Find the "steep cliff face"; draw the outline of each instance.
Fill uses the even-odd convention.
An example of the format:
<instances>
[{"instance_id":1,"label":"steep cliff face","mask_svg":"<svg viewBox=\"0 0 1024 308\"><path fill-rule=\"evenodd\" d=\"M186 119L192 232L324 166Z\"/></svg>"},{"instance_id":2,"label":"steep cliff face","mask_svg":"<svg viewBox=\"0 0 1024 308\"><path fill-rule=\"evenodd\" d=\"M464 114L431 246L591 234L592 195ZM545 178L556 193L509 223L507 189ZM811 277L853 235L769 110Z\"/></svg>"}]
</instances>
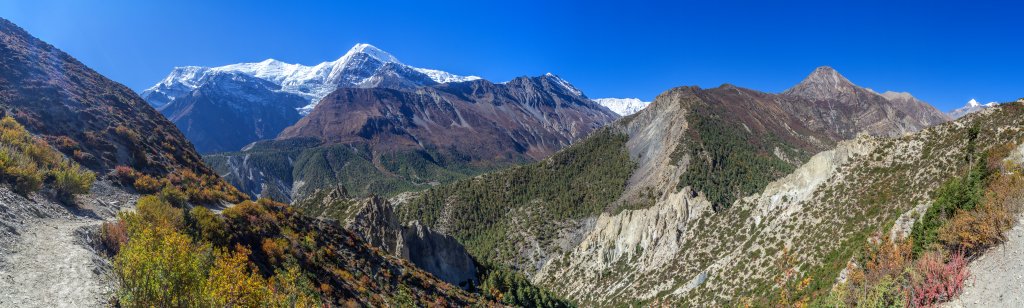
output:
<instances>
[{"instance_id":1,"label":"steep cliff face","mask_svg":"<svg viewBox=\"0 0 1024 308\"><path fill-rule=\"evenodd\" d=\"M575 249L546 264L534 279L544 285L585 303L606 304L621 299L647 299L670 292L670 297L686 294L710 280L718 280L721 272L735 265L731 263L750 251L731 247L730 235L723 237L717 233L740 229L745 225L759 226L764 233L784 232L777 227L799 211L801 203L812 198L812 194L821 184L835 176L840 167L852 159L870 152L874 149L876 141L866 138L840 143L836 149L822 152L814 156L792 173L767 185L763 192L744 198L738 206L749 207L739 210L732 209L718 214L711 210L711 203L701 194L693 193L689 187L674 193L665 195L647 209L627 210L615 215L603 214L598 218L596 226ZM649 280L642 277L664 276L667 268L683 271L670 280ZM717 220L735 211L749 211L742 219ZM709 221L729 223L722 225L708 224Z\"/></svg>"},{"instance_id":2,"label":"steep cliff face","mask_svg":"<svg viewBox=\"0 0 1024 308\"><path fill-rule=\"evenodd\" d=\"M375 196L364 199L353 199L341 188L318 192L310 198L298 202L296 206L309 215L338 220L348 229L360 236L366 243L380 248L388 254L410 261L418 267L451 284L467 288L473 285L479 285L477 264L461 244L451 236L433 230L416 221L401 224L394 212L394 207L386 200Z\"/></svg>"}]
</instances>

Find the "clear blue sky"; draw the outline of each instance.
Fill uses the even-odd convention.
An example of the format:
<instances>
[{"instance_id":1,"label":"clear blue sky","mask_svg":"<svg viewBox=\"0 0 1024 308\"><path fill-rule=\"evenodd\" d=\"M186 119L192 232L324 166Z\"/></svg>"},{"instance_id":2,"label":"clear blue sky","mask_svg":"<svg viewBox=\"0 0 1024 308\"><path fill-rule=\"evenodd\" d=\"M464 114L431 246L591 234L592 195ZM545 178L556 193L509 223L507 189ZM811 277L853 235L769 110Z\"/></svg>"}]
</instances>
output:
<instances>
[{"instance_id":1,"label":"clear blue sky","mask_svg":"<svg viewBox=\"0 0 1024 308\"><path fill-rule=\"evenodd\" d=\"M337 58L358 41L376 45L411 65L482 76L494 81L553 72L575 84L591 97L639 97L648 101L671 87L690 84L711 87L726 83L777 93L796 83L817 66L830 64L857 84L877 90L908 91L946 111L976 97L981 102L1014 100L1024 96L1024 26L1021 5L1011 1L958 3L951 1L821 1L774 3L763 1L652 2L637 0L616 2L492 1L437 2L431 1L68 1L0 1L0 14L115 80L141 91L164 77L174 66L193 65L213 66L272 58L309 65Z\"/></svg>"}]
</instances>

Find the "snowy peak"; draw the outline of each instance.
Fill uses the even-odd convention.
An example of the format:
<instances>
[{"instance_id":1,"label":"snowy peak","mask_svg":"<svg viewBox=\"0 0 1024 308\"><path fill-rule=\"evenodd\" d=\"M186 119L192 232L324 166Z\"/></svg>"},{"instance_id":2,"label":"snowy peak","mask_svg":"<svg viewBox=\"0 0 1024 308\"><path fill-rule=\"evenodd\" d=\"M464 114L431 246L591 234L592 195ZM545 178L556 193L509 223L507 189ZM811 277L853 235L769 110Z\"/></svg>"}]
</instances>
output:
<instances>
[{"instance_id":1,"label":"snowy peak","mask_svg":"<svg viewBox=\"0 0 1024 308\"><path fill-rule=\"evenodd\" d=\"M556 84L560 86L571 93L577 96L583 96L582 92L567 81L563 79L552 73L548 72L542 77L552 81Z\"/></svg>"},{"instance_id":2,"label":"snowy peak","mask_svg":"<svg viewBox=\"0 0 1024 308\"><path fill-rule=\"evenodd\" d=\"M403 64L394 56L370 44L361 43L355 45L335 61L325 62L312 66L288 63L273 59L268 59L260 62L231 64L217 67L184 66L174 68L170 74L160 82L141 93L144 99L155 107L160 108L202 86L205 75L218 74L243 74L262 79L280 86L279 91L299 95L309 100L309 105L299 109L304 113L312 109L320 99L340 87L374 87L379 85L380 74L385 70L395 70L394 66L402 66L398 71L407 70L418 72L433 81L425 81L419 78L405 82L395 82L391 83L411 86L468 81L481 78L476 76L462 76L438 70L418 68Z\"/></svg>"},{"instance_id":3,"label":"snowy peak","mask_svg":"<svg viewBox=\"0 0 1024 308\"><path fill-rule=\"evenodd\" d=\"M798 96L813 99L833 99L853 94L858 88L858 87L836 71L836 70L828 66L822 66L817 68L809 75L797 85L785 91L784 94Z\"/></svg>"},{"instance_id":4,"label":"snowy peak","mask_svg":"<svg viewBox=\"0 0 1024 308\"><path fill-rule=\"evenodd\" d=\"M979 103L976 99L971 99L962 107L949 112L948 114L951 118L956 119L964 116L970 113L976 112L988 108L993 107L999 104L995 102L991 102L984 104Z\"/></svg>"},{"instance_id":5,"label":"snowy peak","mask_svg":"<svg viewBox=\"0 0 1024 308\"><path fill-rule=\"evenodd\" d=\"M650 103L641 100L637 98L598 98L593 101L603 106L622 116L627 116L635 113L647 107Z\"/></svg>"},{"instance_id":6,"label":"snowy peak","mask_svg":"<svg viewBox=\"0 0 1024 308\"><path fill-rule=\"evenodd\" d=\"M399 60L390 54L372 45L363 43L359 43L352 47L339 61L347 57L349 58L357 54L365 54L383 63L401 63Z\"/></svg>"},{"instance_id":7,"label":"snowy peak","mask_svg":"<svg viewBox=\"0 0 1024 308\"><path fill-rule=\"evenodd\" d=\"M967 108L989 107L993 107L999 104L995 102L991 102L984 104L985 105L979 103L976 99L972 99L964 106Z\"/></svg>"}]
</instances>

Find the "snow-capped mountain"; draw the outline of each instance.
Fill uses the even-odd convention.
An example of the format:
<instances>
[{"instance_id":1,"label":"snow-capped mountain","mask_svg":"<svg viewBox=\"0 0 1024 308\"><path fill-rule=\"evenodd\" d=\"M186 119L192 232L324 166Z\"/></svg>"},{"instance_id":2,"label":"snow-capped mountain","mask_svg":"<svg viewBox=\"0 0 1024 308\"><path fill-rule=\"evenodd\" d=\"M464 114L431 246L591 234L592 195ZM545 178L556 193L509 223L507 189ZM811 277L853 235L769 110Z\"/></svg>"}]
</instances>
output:
<instances>
[{"instance_id":1,"label":"snow-capped mountain","mask_svg":"<svg viewBox=\"0 0 1024 308\"><path fill-rule=\"evenodd\" d=\"M201 153L235 151L254 141L272 138L310 112L322 98L339 88L384 88L404 90L427 86L477 80L481 77L457 75L437 70L419 68L403 64L395 57L369 44L357 44L339 59L310 66L287 63L271 59L256 63L244 63L213 67L186 66L174 68L168 76L152 87L142 92L142 97L178 126ZM231 123L230 128L225 128L225 123Z\"/></svg>"},{"instance_id":2,"label":"snow-capped mountain","mask_svg":"<svg viewBox=\"0 0 1024 308\"><path fill-rule=\"evenodd\" d=\"M278 200L297 200L317 190L340 185L351 188L350 193L388 195L411 187L426 188L428 184L473 174L465 170L489 170L523 162L541 160L618 118L617 114L587 98L581 91L552 73L535 77L520 77L498 84L485 80L438 84L407 89L382 87L366 88L340 88L323 98L313 111L279 133L275 140L256 142L239 152L216 154L207 157L216 170L235 186L252 196L269 196ZM384 160L385 164L375 166L373 162ZM373 183L391 183L386 185L368 184Z\"/></svg>"},{"instance_id":3,"label":"snow-capped mountain","mask_svg":"<svg viewBox=\"0 0 1024 308\"><path fill-rule=\"evenodd\" d=\"M995 102L991 102L984 104L979 103L976 99L971 99L966 105L960 108L954 110L947 113L951 118L956 119L973 112L979 111L999 104Z\"/></svg>"},{"instance_id":4,"label":"snow-capped mountain","mask_svg":"<svg viewBox=\"0 0 1024 308\"><path fill-rule=\"evenodd\" d=\"M335 61L325 62L312 66L286 63L278 60L270 59L255 63L243 63L214 67L187 66L174 68L168 76L152 87L142 92L142 97L155 107L160 108L202 86L207 75L236 73L248 75L268 81L280 86L279 91L298 95L307 99L309 103L298 110L302 114L308 113L320 99L339 87L375 87L381 79L380 75L388 70L403 72L407 75L420 75L427 78L415 78L420 76L414 76L408 79L424 79L421 85L467 81L481 79L476 76L461 76L438 70L418 68L406 65L390 54L369 44L357 44L344 55Z\"/></svg>"},{"instance_id":5,"label":"snow-capped mountain","mask_svg":"<svg viewBox=\"0 0 1024 308\"><path fill-rule=\"evenodd\" d=\"M627 116L635 113L647 107L650 103L641 100L637 98L599 98L592 100L603 106L622 116Z\"/></svg>"}]
</instances>

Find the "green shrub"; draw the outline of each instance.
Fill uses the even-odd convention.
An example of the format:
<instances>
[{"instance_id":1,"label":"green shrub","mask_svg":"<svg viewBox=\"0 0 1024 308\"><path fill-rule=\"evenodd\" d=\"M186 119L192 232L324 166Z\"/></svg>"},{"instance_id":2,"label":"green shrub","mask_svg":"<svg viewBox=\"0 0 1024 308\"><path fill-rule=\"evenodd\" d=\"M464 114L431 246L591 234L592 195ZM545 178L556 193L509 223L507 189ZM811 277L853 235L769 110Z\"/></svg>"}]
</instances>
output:
<instances>
[{"instance_id":1,"label":"green shrub","mask_svg":"<svg viewBox=\"0 0 1024 308\"><path fill-rule=\"evenodd\" d=\"M43 184L52 179L55 185L55 190L62 199L66 199L75 194L87 193L96 176L67 159L41 139L34 137L10 116L0 119L0 180L13 186L14 191L24 195L37 191L42 188Z\"/></svg>"},{"instance_id":2,"label":"green shrub","mask_svg":"<svg viewBox=\"0 0 1024 308\"><path fill-rule=\"evenodd\" d=\"M159 196L171 204L177 207L183 207L187 205L188 200L188 196L178 188L172 185L165 185L163 189L160 191Z\"/></svg>"},{"instance_id":3,"label":"green shrub","mask_svg":"<svg viewBox=\"0 0 1024 308\"><path fill-rule=\"evenodd\" d=\"M135 212L124 212L119 216L128 223L128 228L131 234L147 227L160 227L172 230L181 230L184 225L184 217L183 210L178 208L173 207L170 203L156 196L148 195L140 198L137 202L137 206Z\"/></svg>"},{"instance_id":4,"label":"green shrub","mask_svg":"<svg viewBox=\"0 0 1024 308\"><path fill-rule=\"evenodd\" d=\"M978 206L984 193L987 181L992 173L986 163L986 156L982 155L981 159L977 160L974 165L965 177L948 180L937 190L935 200L925 213L913 226L911 232L911 237L913 241L913 250L914 256L919 256L924 252L936 245L939 240L939 229L959 211L969 211Z\"/></svg>"},{"instance_id":5,"label":"green shrub","mask_svg":"<svg viewBox=\"0 0 1024 308\"><path fill-rule=\"evenodd\" d=\"M222 244L226 242L226 226L223 218L204 207L197 206L191 209L189 213L190 215L192 230L194 229L195 237L201 239L217 244Z\"/></svg>"},{"instance_id":6,"label":"green shrub","mask_svg":"<svg viewBox=\"0 0 1024 308\"><path fill-rule=\"evenodd\" d=\"M207 305L203 292L208 270L211 265L212 258L210 246L195 243L187 236L163 227L146 227L131 235L130 239L122 248L115 258L114 267L120 286L118 297L120 305L128 307L199 307Z\"/></svg>"},{"instance_id":7,"label":"green shrub","mask_svg":"<svg viewBox=\"0 0 1024 308\"><path fill-rule=\"evenodd\" d=\"M54 179L54 188L60 198L65 199L71 198L74 195L88 193L95 179L95 174L76 165L66 163L51 172Z\"/></svg>"},{"instance_id":8,"label":"green shrub","mask_svg":"<svg viewBox=\"0 0 1024 308\"><path fill-rule=\"evenodd\" d=\"M155 193L159 191L163 186L160 181L155 178L148 175L141 175L135 179L133 185L136 190L140 193L147 194Z\"/></svg>"}]
</instances>

